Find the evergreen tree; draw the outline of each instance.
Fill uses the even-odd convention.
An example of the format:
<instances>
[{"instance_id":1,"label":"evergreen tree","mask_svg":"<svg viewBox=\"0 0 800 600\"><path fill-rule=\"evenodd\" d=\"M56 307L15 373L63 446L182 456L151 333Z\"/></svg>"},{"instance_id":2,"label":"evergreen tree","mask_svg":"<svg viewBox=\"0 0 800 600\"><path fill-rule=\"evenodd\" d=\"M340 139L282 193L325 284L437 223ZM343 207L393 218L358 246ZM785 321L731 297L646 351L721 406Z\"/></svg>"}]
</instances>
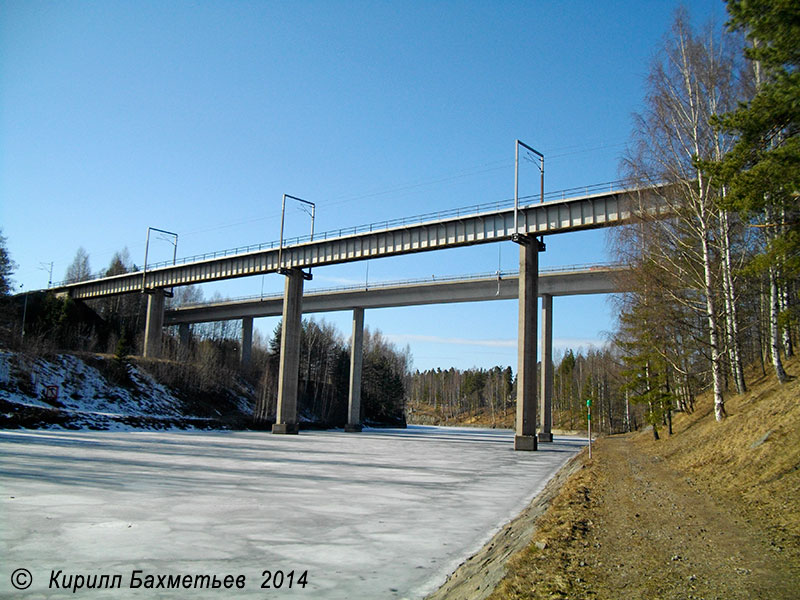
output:
<instances>
[{"instance_id":1,"label":"evergreen tree","mask_svg":"<svg viewBox=\"0 0 800 600\"><path fill-rule=\"evenodd\" d=\"M2 235L1 230L0 231L0 296L5 296L10 294L13 288L11 276L16 268L17 266L11 259L6 247L6 237Z\"/></svg>"},{"instance_id":2,"label":"evergreen tree","mask_svg":"<svg viewBox=\"0 0 800 600\"><path fill-rule=\"evenodd\" d=\"M796 284L800 269L800 147L800 4L796 0L728 0L731 29L743 31L752 45L744 51L752 66L756 87L754 95L737 109L720 115L715 122L722 130L737 137L736 144L721 161L704 163L705 170L717 176L727 186L726 204L742 213L744 219L764 233L762 252L753 263L754 269L765 274L769 282L769 301L770 343L775 374L781 382L787 380L780 358L781 344L786 355L792 354L790 331L784 326L797 313ZM783 323L783 340L779 339Z\"/></svg>"}]
</instances>

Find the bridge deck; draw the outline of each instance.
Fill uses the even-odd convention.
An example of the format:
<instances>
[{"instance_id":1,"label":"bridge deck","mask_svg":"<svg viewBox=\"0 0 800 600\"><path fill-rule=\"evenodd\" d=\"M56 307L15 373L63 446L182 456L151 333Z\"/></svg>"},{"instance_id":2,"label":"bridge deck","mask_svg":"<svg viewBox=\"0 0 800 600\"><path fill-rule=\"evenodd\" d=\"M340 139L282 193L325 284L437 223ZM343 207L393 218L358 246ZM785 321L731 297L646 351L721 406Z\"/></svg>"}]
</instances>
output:
<instances>
[{"instance_id":1,"label":"bridge deck","mask_svg":"<svg viewBox=\"0 0 800 600\"><path fill-rule=\"evenodd\" d=\"M405 306L514 299L518 298L518 273L498 274L441 281L431 280L370 287L365 286L306 292L303 298L303 313L329 312L353 309L357 307L370 309ZM164 325L218 321L254 317L280 316L283 304L283 295L202 304L172 309L165 312ZM541 273L539 277L539 295L548 294L554 296L611 293L617 291L618 281L617 275L624 268L617 266L602 265L571 271Z\"/></svg>"},{"instance_id":2,"label":"bridge deck","mask_svg":"<svg viewBox=\"0 0 800 600\"><path fill-rule=\"evenodd\" d=\"M309 241L279 249L274 247L235 255L205 259L190 263L166 266L157 269L76 283L55 288L54 291L84 299L151 289L163 288L278 272L284 268L306 268L392 256L508 240L515 234L545 235L617 225L631 216L624 199L631 192L622 190L595 194L520 207L517 227L515 227L513 207L372 231L360 231L354 234Z\"/></svg>"}]
</instances>

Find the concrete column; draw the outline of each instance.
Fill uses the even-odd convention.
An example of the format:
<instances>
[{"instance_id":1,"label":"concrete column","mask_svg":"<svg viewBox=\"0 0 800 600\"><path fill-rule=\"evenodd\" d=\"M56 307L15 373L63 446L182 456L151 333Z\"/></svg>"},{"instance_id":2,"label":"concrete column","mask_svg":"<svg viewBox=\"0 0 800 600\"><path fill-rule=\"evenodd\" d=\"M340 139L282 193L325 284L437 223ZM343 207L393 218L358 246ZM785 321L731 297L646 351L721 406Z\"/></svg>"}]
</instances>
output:
<instances>
[{"instance_id":1,"label":"concrete column","mask_svg":"<svg viewBox=\"0 0 800 600\"><path fill-rule=\"evenodd\" d=\"M364 308L355 308L353 314L353 327L351 341L351 357L349 391L348 420L345 428L345 432L362 432L361 417L361 382L363 355Z\"/></svg>"},{"instance_id":2,"label":"concrete column","mask_svg":"<svg viewBox=\"0 0 800 600\"><path fill-rule=\"evenodd\" d=\"M240 354L240 366L243 370L250 365L252 350L253 326L253 317L244 317L242 320L242 328Z\"/></svg>"},{"instance_id":3,"label":"concrete column","mask_svg":"<svg viewBox=\"0 0 800 600\"><path fill-rule=\"evenodd\" d=\"M179 342L181 349L187 350L190 343L190 325L187 323L180 323L179 326Z\"/></svg>"},{"instance_id":4,"label":"concrete column","mask_svg":"<svg viewBox=\"0 0 800 600\"><path fill-rule=\"evenodd\" d=\"M154 358L160 358L162 349L162 333L164 317L164 310L165 296L163 290L156 289L148 293L147 311L143 352L143 357Z\"/></svg>"},{"instance_id":5,"label":"concrete column","mask_svg":"<svg viewBox=\"0 0 800 600\"><path fill-rule=\"evenodd\" d=\"M553 379L552 338L552 295L543 293L542 298L541 352L541 360L542 364L540 384L540 403L541 427L538 437L538 442L552 442L552 397Z\"/></svg>"},{"instance_id":6,"label":"concrete column","mask_svg":"<svg viewBox=\"0 0 800 600\"><path fill-rule=\"evenodd\" d=\"M299 361L302 325L301 321L302 317L303 275L300 269L291 269L286 272L286 279L283 306L277 408L276 422L272 429L274 434L297 434L299 430L297 416L297 403L299 372Z\"/></svg>"},{"instance_id":7,"label":"concrete column","mask_svg":"<svg viewBox=\"0 0 800 600\"><path fill-rule=\"evenodd\" d=\"M181 361L187 361L190 357L190 324L186 323L180 323L178 329L179 336L178 359Z\"/></svg>"},{"instance_id":8,"label":"concrete column","mask_svg":"<svg viewBox=\"0 0 800 600\"><path fill-rule=\"evenodd\" d=\"M518 314L518 367L517 382L515 450L537 451L536 427L537 393L536 384L537 350L538 241L534 237L523 236L520 241L520 260Z\"/></svg>"}]
</instances>

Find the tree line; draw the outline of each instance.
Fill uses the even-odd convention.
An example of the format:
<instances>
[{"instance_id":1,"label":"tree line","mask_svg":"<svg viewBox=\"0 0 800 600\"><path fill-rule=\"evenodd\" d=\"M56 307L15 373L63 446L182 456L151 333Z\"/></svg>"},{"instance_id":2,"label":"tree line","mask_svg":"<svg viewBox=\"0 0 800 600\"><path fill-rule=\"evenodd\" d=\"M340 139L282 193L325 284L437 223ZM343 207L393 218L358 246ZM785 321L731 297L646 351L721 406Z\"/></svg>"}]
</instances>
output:
<instances>
[{"instance_id":1,"label":"tree line","mask_svg":"<svg viewBox=\"0 0 800 600\"><path fill-rule=\"evenodd\" d=\"M303 319L301 337L298 412L301 418L326 426L342 426L347 423L348 415L350 364L350 347L338 330L329 323ZM412 361L409 349L399 350L379 332L365 328L363 339L363 355L361 391L361 423L374 426L406 426L405 409L407 383ZM264 356L264 367L260 377L261 389L255 409L256 422L270 423L276 420L281 331L281 324L277 324Z\"/></svg>"},{"instance_id":2,"label":"tree line","mask_svg":"<svg viewBox=\"0 0 800 600\"><path fill-rule=\"evenodd\" d=\"M509 427L513 425L514 388L514 378L510 367L503 368L498 366L491 369L471 369L464 371L453 368L417 371L410 377L409 394L409 417L412 422L423 424L459 424L470 422L497 427Z\"/></svg>"},{"instance_id":3,"label":"tree line","mask_svg":"<svg viewBox=\"0 0 800 600\"><path fill-rule=\"evenodd\" d=\"M646 408L633 402L625 387L623 356L618 348L611 343L602 348L591 348L585 351L568 349L559 357L555 357L552 394L552 426L555 430L586 431L588 418L586 400L592 400L592 421L595 432L617 433L636 430L647 422ZM502 428L514 427L516 390L516 377L511 367L496 366L489 369L432 369L414 372L410 379L408 406L409 421L413 423L451 425L469 424ZM536 384L539 390L541 372L541 363L537 367Z\"/></svg>"}]
</instances>

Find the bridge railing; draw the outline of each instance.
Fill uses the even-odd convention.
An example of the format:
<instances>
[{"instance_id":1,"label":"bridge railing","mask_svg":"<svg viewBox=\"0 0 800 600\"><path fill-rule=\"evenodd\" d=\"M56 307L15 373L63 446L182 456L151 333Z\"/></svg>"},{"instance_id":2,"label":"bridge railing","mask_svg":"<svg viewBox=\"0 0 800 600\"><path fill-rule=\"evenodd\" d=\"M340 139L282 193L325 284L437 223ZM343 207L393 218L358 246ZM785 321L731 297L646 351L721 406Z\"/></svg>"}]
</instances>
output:
<instances>
[{"instance_id":1,"label":"bridge railing","mask_svg":"<svg viewBox=\"0 0 800 600\"><path fill-rule=\"evenodd\" d=\"M375 222L364 225L336 229L314 234L313 241L310 235L300 236L284 240L284 248L309 242L341 237L411 225L417 225L425 222L476 215L485 212L492 212L513 208L514 198L493 202L463 206L458 208ZM625 179L609 182L566 189L545 193L545 201L562 200L581 194L587 195L606 192L621 191L627 187ZM278 248L280 244L278 240L194 255L178 259L175 264L182 264ZM520 206L529 206L539 200L540 196L537 194L520 197L520 201L527 203ZM148 270L172 266L172 260L147 264Z\"/></svg>"}]
</instances>

